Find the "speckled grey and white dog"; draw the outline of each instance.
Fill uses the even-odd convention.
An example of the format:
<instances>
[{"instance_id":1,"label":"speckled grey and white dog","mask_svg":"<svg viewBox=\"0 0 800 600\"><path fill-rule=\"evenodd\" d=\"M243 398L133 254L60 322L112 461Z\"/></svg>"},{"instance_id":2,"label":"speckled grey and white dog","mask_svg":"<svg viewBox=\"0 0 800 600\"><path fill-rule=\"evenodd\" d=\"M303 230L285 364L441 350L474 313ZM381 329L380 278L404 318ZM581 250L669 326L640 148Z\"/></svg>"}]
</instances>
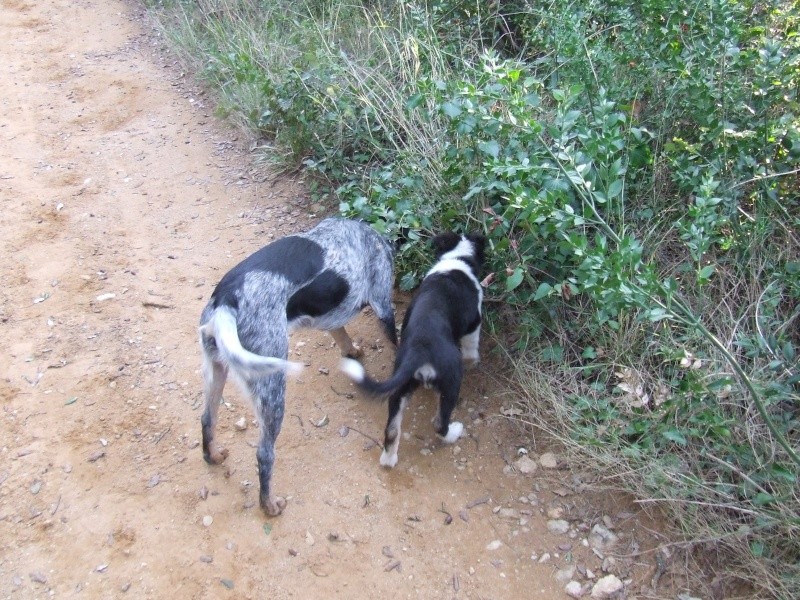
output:
<instances>
[{"instance_id":1,"label":"speckled grey and white dog","mask_svg":"<svg viewBox=\"0 0 800 600\"><path fill-rule=\"evenodd\" d=\"M361 352L343 328L364 306L370 305L384 326L387 337L396 345L395 319L391 303L393 280L393 251L389 242L364 223L332 217L323 221L310 231L280 239L266 246L244 260L225 275L215 289L201 316L200 339L203 355L205 409L201 419L204 458L208 463L220 464L229 452L216 444L214 438L218 409L228 373L233 373L251 397L260 423L261 437L257 452L261 508L270 516L281 514L286 500L271 493L270 484L275 455L274 446L283 421L286 383L285 374L302 366L288 361L288 334L302 326L330 331L343 356L357 357Z\"/></svg>"}]
</instances>

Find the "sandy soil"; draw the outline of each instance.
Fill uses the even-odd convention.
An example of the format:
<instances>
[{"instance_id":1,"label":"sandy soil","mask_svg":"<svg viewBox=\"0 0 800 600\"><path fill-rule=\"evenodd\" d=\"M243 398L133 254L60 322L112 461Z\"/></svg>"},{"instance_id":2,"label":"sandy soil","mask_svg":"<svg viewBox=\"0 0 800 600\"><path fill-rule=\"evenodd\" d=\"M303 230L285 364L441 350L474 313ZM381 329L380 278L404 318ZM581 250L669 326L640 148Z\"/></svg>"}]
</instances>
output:
<instances>
[{"instance_id":1,"label":"sandy soil","mask_svg":"<svg viewBox=\"0 0 800 600\"><path fill-rule=\"evenodd\" d=\"M231 454L224 466L207 466L198 445L201 395L196 325L202 307L224 271L272 238L312 225L311 201L299 183L252 168L247 139L214 121L211 102L186 79L143 21L140 8L113 0L0 0L0 225L3 260L0 285L0 597L174 598L561 598L571 577L588 589L603 575L604 549L585 542L594 524L610 525L619 538L605 567L625 581L629 598L654 576L652 554L628 561L623 557L652 544L651 526L632 503L618 497L589 495L583 486L588 476L569 464L525 474L516 469L519 448L527 448L535 463L548 448L531 446L531 436L500 414L513 400L492 377L487 363L469 374L458 415L469 432L455 447L441 447L432 432L433 398L420 393L407 414L398 468L387 472L377 464L386 407L358 395L336 368L339 355L329 335L305 330L291 339L294 358L310 365L299 380L290 384L274 479L275 490L290 501L282 516L267 520L258 508L255 445L258 435L250 408L232 385L221 413L220 438ZM350 329L366 349L365 365L376 376L388 375L393 354L370 315L363 314ZM559 518L569 527L563 534L547 529ZM233 425L244 415L250 427L241 432Z\"/></svg>"}]
</instances>

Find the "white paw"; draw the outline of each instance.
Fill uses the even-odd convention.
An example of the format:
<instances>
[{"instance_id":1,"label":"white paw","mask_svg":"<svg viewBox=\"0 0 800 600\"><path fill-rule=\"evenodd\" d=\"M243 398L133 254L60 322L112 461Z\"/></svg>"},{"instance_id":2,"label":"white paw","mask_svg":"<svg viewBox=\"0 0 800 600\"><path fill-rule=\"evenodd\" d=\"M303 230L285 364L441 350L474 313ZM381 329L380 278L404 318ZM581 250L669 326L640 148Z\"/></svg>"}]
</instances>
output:
<instances>
[{"instance_id":1,"label":"white paw","mask_svg":"<svg viewBox=\"0 0 800 600\"><path fill-rule=\"evenodd\" d=\"M454 443L463 435L464 428L462 423L453 421L449 425L448 431L447 435L443 439L443 441L450 444Z\"/></svg>"},{"instance_id":2,"label":"white paw","mask_svg":"<svg viewBox=\"0 0 800 600\"><path fill-rule=\"evenodd\" d=\"M396 452L391 454L384 450L381 455L380 460L380 465L385 467L392 468L397 464L398 460L398 456Z\"/></svg>"}]
</instances>

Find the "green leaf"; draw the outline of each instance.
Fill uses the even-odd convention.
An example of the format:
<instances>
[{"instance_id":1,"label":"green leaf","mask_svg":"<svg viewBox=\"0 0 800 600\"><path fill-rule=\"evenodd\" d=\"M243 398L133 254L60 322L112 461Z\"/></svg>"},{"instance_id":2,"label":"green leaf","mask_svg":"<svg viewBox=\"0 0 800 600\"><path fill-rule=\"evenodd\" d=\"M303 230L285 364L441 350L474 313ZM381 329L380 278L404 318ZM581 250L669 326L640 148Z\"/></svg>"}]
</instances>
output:
<instances>
[{"instance_id":1,"label":"green leaf","mask_svg":"<svg viewBox=\"0 0 800 600\"><path fill-rule=\"evenodd\" d=\"M553 289L552 286L544 282L542 282L538 287L534 296L534 301L537 301L549 295Z\"/></svg>"},{"instance_id":2,"label":"green leaf","mask_svg":"<svg viewBox=\"0 0 800 600\"><path fill-rule=\"evenodd\" d=\"M763 556L765 549L765 545L762 541L756 540L752 540L750 543L750 550L752 555L756 558L760 558Z\"/></svg>"},{"instance_id":3,"label":"green leaf","mask_svg":"<svg viewBox=\"0 0 800 600\"><path fill-rule=\"evenodd\" d=\"M715 266L710 264L702 268L698 273L698 281L702 283L703 282L707 282L711 276L715 271Z\"/></svg>"},{"instance_id":4,"label":"green leaf","mask_svg":"<svg viewBox=\"0 0 800 600\"><path fill-rule=\"evenodd\" d=\"M521 267L517 267L514 271L512 275L507 278L506 283L506 291L508 292L512 291L518 287L521 283L523 279L523 271Z\"/></svg>"},{"instance_id":5,"label":"green leaf","mask_svg":"<svg viewBox=\"0 0 800 600\"><path fill-rule=\"evenodd\" d=\"M263 526L264 533L269 536L272 530L272 524L268 523L265 523Z\"/></svg>"},{"instance_id":6,"label":"green leaf","mask_svg":"<svg viewBox=\"0 0 800 600\"><path fill-rule=\"evenodd\" d=\"M618 179L612 182L607 191L607 196L609 199L618 196L622 192L623 186L623 181Z\"/></svg>"},{"instance_id":7,"label":"green leaf","mask_svg":"<svg viewBox=\"0 0 800 600\"><path fill-rule=\"evenodd\" d=\"M442 105L442 109L445 114L451 118L455 119L456 117L460 116L462 112L461 108L457 105L451 102L447 102Z\"/></svg>"},{"instance_id":8,"label":"green leaf","mask_svg":"<svg viewBox=\"0 0 800 600\"><path fill-rule=\"evenodd\" d=\"M675 429L671 429L666 431L662 432L662 434L665 438L682 446L687 446L687 441L685 437L684 437L682 433Z\"/></svg>"},{"instance_id":9,"label":"green leaf","mask_svg":"<svg viewBox=\"0 0 800 600\"><path fill-rule=\"evenodd\" d=\"M497 158L500 151L500 147L497 141L491 141L487 142L481 142L478 146L480 151L493 157L493 158Z\"/></svg>"},{"instance_id":10,"label":"green leaf","mask_svg":"<svg viewBox=\"0 0 800 600\"><path fill-rule=\"evenodd\" d=\"M753 504L757 506L761 506L775 502L776 498L772 495L764 492L759 492L753 499Z\"/></svg>"}]
</instances>

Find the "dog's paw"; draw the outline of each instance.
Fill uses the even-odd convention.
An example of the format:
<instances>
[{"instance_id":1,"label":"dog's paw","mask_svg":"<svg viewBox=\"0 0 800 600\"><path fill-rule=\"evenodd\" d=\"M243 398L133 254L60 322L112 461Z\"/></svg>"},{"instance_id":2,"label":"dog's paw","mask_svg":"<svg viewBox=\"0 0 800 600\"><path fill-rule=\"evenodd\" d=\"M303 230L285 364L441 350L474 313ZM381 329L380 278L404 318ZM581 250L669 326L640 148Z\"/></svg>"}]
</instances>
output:
<instances>
[{"instance_id":1,"label":"dog's paw","mask_svg":"<svg viewBox=\"0 0 800 600\"><path fill-rule=\"evenodd\" d=\"M218 447L216 444L213 443L209 445L209 449L208 454L204 456L206 461L211 464L221 464L228 457L229 451L225 448Z\"/></svg>"},{"instance_id":2,"label":"dog's paw","mask_svg":"<svg viewBox=\"0 0 800 600\"><path fill-rule=\"evenodd\" d=\"M395 467L398 461L398 453L390 453L384 450L380 457L380 465L389 468Z\"/></svg>"},{"instance_id":3,"label":"dog's paw","mask_svg":"<svg viewBox=\"0 0 800 600\"><path fill-rule=\"evenodd\" d=\"M276 495L265 500L262 497L260 504L262 509L267 516L274 517L280 515L286 506L286 500L282 497Z\"/></svg>"},{"instance_id":4,"label":"dog's paw","mask_svg":"<svg viewBox=\"0 0 800 600\"><path fill-rule=\"evenodd\" d=\"M363 349L359 346L355 344L351 344L350 348L341 350L342 357L346 358L357 359L363 357L364 353Z\"/></svg>"},{"instance_id":5,"label":"dog's paw","mask_svg":"<svg viewBox=\"0 0 800 600\"><path fill-rule=\"evenodd\" d=\"M465 369L472 369L478 365L479 361L479 357L477 353L474 355L464 355L462 358L462 362Z\"/></svg>"},{"instance_id":6,"label":"dog's paw","mask_svg":"<svg viewBox=\"0 0 800 600\"><path fill-rule=\"evenodd\" d=\"M455 443L462 435L464 430L463 423L454 421L449 424L447 435L443 437L443 442L450 444Z\"/></svg>"}]
</instances>

